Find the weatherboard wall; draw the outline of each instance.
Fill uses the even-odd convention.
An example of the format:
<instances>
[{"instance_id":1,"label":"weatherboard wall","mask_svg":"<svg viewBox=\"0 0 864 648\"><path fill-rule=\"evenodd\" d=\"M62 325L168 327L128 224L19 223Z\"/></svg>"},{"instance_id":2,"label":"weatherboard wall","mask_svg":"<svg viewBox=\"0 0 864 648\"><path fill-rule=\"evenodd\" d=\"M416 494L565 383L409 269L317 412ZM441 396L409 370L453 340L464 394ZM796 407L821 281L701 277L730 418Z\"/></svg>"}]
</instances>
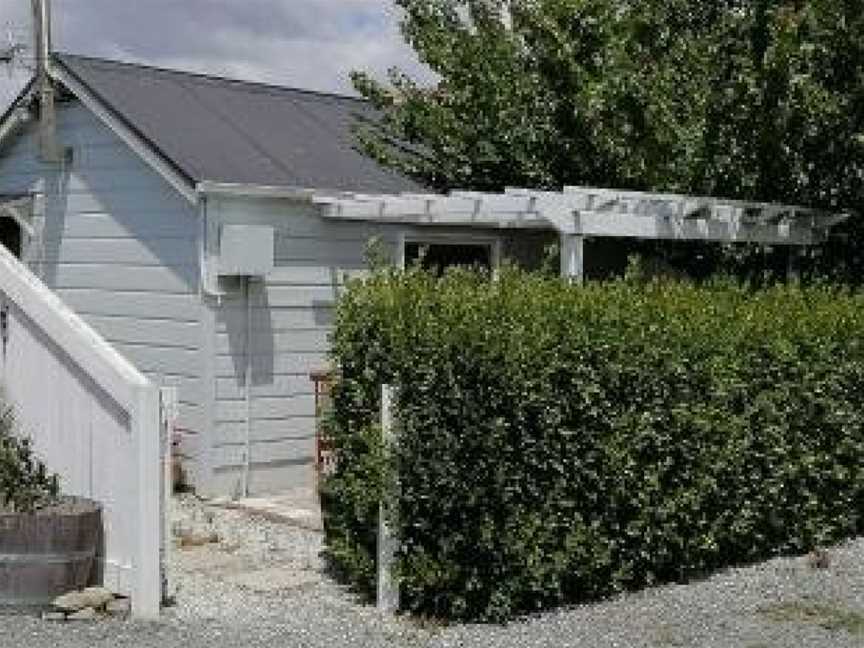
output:
<instances>
[{"instance_id":1,"label":"weatherboard wall","mask_svg":"<svg viewBox=\"0 0 864 648\"><path fill-rule=\"evenodd\" d=\"M316 206L289 200L221 197L209 199L208 215L217 225L244 224L273 226L275 233L275 270L263 280L252 280L249 289L251 317L247 310L242 279L224 277L219 284L224 296L209 301L214 324L215 422L211 454L215 492L238 493L242 490L247 448L247 414L249 418L249 488L252 493L266 493L293 486L312 486L314 477L315 427L314 389L309 373L328 366L329 335L332 329L335 304L347 278L368 273L366 251L369 241L376 237L395 260L402 237L422 239L431 236L501 238L504 255L534 267L539 264L548 236L529 233L435 227L409 227L324 219ZM251 352L251 380L248 404L246 398L245 370L247 344Z\"/></svg>"},{"instance_id":2,"label":"weatherboard wall","mask_svg":"<svg viewBox=\"0 0 864 648\"><path fill-rule=\"evenodd\" d=\"M49 166L38 160L34 123L0 153L0 193L33 193L37 196L34 220L34 237L26 246L22 258L40 278L120 352L157 384L177 385L179 389L181 427L199 433L204 431L205 390L201 378L201 305L199 295L198 213L191 206L89 111L76 102L58 106L58 140L72 151L71 161ZM190 445L189 454L197 455L197 449Z\"/></svg>"},{"instance_id":3,"label":"weatherboard wall","mask_svg":"<svg viewBox=\"0 0 864 648\"><path fill-rule=\"evenodd\" d=\"M248 446L249 454L249 491L256 494L312 484L315 430L314 394L309 372L326 367L334 306L346 278L367 272L366 247L377 236L395 260L401 239L466 234L457 228L400 226L326 220L315 206L290 200L234 197L210 198L207 211L212 227L227 224L260 224L274 226L276 269L264 280L250 284L251 330L247 326L246 302L240 279L221 280L222 297L203 295L200 286L201 214L85 108L74 102L58 108L58 138L73 151L72 162L57 166L39 163L33 124L0 153L0 193L34 193L36 197L35 236L25 250L24 261L80 315L145 374L159 384L177 385L180 403L179 427L186 431L184 449L192 484L205 495L228 495L241 493ZM492 239L500 237L505 256L533 265L539 262L545 235L472 229L468 234ZM247 343L251 351L252 373L247 405L245 377Z\"/></svg>"}]
</instances>

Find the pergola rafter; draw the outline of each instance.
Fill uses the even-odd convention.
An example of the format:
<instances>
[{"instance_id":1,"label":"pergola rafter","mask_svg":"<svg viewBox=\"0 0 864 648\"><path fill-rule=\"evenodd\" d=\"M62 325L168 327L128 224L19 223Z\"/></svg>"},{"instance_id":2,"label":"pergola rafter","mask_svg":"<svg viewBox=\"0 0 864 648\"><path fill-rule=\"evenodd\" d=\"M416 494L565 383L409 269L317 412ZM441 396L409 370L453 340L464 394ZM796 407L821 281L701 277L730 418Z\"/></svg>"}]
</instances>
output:
<instances>
[{"instance_id":1,"label":"pergola rafter","mask_svg":"<svg viewBox=\"0 0 864 648\"><path fill-rule=\"evenodd\" d=\"M455 191L447 195L425 194L364 195L360 194L317 195L311 200L323 206L326 218L392 223L497 228L554 229L562 238L562 273L581 278L584 237L611 237L668 240L714 241L720 243L749 242L769 245L808 246L823 242L831 228L849 217L848 213L835 213L798 206L671 194L638 192L584 187L566 187L561 191L543 191L511 187L502 193Z\"/></svg>"}]
</instances>

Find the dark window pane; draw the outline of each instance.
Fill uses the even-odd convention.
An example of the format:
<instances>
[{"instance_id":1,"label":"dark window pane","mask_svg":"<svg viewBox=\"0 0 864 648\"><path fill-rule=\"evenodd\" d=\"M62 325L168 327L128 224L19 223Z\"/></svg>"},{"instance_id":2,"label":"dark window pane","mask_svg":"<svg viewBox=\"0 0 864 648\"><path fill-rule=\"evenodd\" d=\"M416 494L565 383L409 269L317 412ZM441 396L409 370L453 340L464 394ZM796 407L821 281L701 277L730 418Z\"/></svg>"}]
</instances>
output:
<instances>
[{"instance_id":1,"label":"dark window pane","mask_svg":"<svg viewBox=\"0 0 864 648\"><path fill-rule=\"evenodd\" d=\"M491 250L489 245L467 244L449 244L408 242L405 249L405 263L407 268L415 264L422 258L422 268L441 274L447 268L456 266L491 269Z\"/></svg>"},{"instance_id":2,"label":"dark window pane","mask_svg":"<svg viewBox=\"0 0 864 648\"><path fill-rule=\"evenodd\" d=\"M0 243L18 258L21 256L21 232L20 227L14 219L7 217L2 217L0 220Z\"/></svg>"}]
</instances>

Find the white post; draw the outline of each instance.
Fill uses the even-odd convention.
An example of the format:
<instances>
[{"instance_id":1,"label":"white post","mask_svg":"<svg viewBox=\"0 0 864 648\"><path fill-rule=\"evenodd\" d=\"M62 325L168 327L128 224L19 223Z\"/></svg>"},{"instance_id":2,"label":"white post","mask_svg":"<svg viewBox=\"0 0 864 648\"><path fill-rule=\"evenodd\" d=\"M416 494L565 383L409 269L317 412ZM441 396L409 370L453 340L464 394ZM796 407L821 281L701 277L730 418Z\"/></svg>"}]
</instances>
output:
<instances>
[{"instance_id":1,"label":"white post","mask_svg":"<svg viewBox=\"0 0 864 648\"><path fill-rule=\"evenodd\" d=\"M167 569L170 559L172 547L171 526L171 503L173 491L173 457L172 453L173 435L177 418L178 394L177 387L161 387L160 392L161 425L162 465L162 490L161 547L160 567L161 585L161 599L163 604L167 604L171 598Z\"/></svg>"},{"instance_id":2,"label":"white post","mask_svg":"<svg viewBox=\"0 0 864 648\"><path fill-rule=\"evenodd\" d=\"M253 358L252 336L253 316L251 290L252 280L250 276L242 277L246 319L245 330L245 353L244 386L245 411L244 438L244 459L242 477L242 497L247 499L250 495L251 447L252 421L252 395L251 397Z\"/></svg>"},{"instance_id":3,"label":"white post","mask_svg":"<svg viewBox=\"0 0 864 648\"><path fill-rule=\"evenodd\" d=\"M384 501L379 504L379 523L377 549L378 559L377 592L377 607L379 611L392 614L399 610L399 587L392 574L393 565L395 561L396 542L386 518L386 509ZM381 416L382 438L385 444L389 444L394 437L392 412L393 392L392 387L388 385L383 385L381 396Z\"/></svg>"},{"instance_id":4,"label":"white post","mask_svg":"<svg viewBox=\"0 0 864 648\"><path fill-rule=\"evenodd\" d=\"M582 283L584 276L584 237L579 235L565 234L561 234L560 239L560 252L561 276L577 283Z\"/></svg>"},{"instance_id":5,"label":"white post","mask_svg":"<svg viewBox=\"0 0 864 648\"><path fill-rule=\"evenodd\" d=\"M138 480L138 507L136 525L138 543L135 564L135 579L132 596L132 616L139 619L155 619L159 617L161 588L160 569L161 529L160 492L161 475L160 466L160 429L161 423L159 395L158 389L150 383L137 388L135 405L131 412L133 431L136 441Z\"/></svg>"},{"instance_id":6,"label":"white post","mask_svg":"<svg viewBox=\"0 0 864 648\"><path fill-rule=\"evenodd\" d=\"M797 247L790 246L787 252L787 283L799 283L801 278L800 273L800 266L802 253Z\"/></svg>"}]
</instances>

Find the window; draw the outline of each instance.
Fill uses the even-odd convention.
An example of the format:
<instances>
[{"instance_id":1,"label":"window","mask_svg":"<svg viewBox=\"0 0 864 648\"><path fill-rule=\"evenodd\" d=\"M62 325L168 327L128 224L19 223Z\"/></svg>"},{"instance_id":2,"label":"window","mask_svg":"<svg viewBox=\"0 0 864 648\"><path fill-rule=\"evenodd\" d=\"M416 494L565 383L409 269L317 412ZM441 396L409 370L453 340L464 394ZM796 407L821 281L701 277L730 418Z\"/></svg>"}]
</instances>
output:
<instances>
[{"instance_id":1,"label":"window","mask_svg":"<svg viewBox=\"0 0 864 648\"><path fill-rule=\"evenodd\" d=\"M404 244L404 267L409 267L419 262L423 268L441 274L449 267L463 267L485 269L491 271L497 266L498 248L498 241L467 241L454 238L453 240L406 240Z\"/></svg>"},{"instance_id":2,"label":"window","mask_svg":"<svg viewBox=\"0 0 864 648\"><path fill-rule=\"evenodd\" d=\"M13 254L20 259L22 251L22 235L20 226L12 217L0 217L0 243L5 247Z\"/></svg>"},{"instance_id":3,"label":"window","mask_svg":"<svg viewBox=\"0 0 864 648\"><path fill-rule=\"evenodd\" d=\"M0 244L7 248L13 255L20 259L25 250L29 248L34 233L33 226L35 207L33 196L18 194L0 194Z\"/></svg>"}]
</instances>

